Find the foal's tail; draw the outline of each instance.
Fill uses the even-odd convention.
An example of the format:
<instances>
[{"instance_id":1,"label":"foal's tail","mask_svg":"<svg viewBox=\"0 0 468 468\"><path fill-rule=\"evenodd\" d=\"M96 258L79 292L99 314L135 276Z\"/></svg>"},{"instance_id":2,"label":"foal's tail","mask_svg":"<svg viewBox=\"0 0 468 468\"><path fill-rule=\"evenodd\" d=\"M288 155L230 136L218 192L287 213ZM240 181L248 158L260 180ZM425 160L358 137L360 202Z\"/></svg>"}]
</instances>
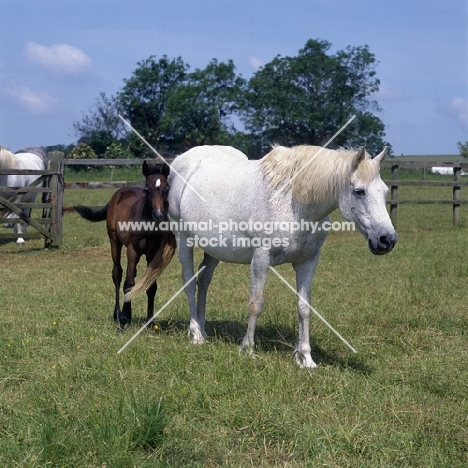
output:
<instances>
[{"instance_id":1,"label":"foal's tail","mask_svg":"<svg viewBox=\"0 0 468 468\"><path fill-rule=\"evenodd\" d=\"M157 279L161 275L172 259L176 250L176 242L174 234L172 232L168 232L165 236L155 256L148 266L148 267L141 279L129 292L125 294L124 302L128 302L132 300L139 294L147 290Z\"/></svg>"},{"instance_id":2,"label":"foal's tail","mask_svg":"<svg viewBox=\"0 0 468 468\"><path fill-rule=\"evenodd\" d=\"M76 212L83 218L90 221L95 222L104 221L107 217L107 213L108 205L107 205L100 209L92 209L91 207L87 207L82 205L74 206Z\"/></svg>"}]
</instances>

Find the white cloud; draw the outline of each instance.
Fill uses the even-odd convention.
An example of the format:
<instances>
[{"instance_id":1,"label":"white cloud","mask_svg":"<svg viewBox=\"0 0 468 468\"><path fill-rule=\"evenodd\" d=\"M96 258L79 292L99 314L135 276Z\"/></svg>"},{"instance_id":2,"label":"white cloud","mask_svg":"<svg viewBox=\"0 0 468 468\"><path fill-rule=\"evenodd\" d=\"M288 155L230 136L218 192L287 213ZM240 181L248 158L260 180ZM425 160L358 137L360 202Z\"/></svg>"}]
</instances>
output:
<instances>
[{"instance_id":1,"label":"white cloud","mask_svg":"<svg viewBox=\"0 0 468 468\"><path fill-rule=\"evenodd\" d=\"M53 111L58 106L59 102L57 99L44 92L35 92L26 86L13 84L6 89L6 94L15 101L22 107L33 114L47 114Z\"/></svg>"},{"instance_id":2,"label":"white cloud","mask_svg":"<svg viewBox=\"0 0 468 468\"><path fill-rule=\"evenodd\" d=\"M468 125L468 100L460 97L455 97L450 103L449 107L452 114L463 124Z\"/></svg>"},{"instance_id":3,"label":"white cloud","mask_svg":"<svg viewBox=\"0 0 468 468\"><path fill-rule=\"evenodd\" d=\"M410 99L411 97L410 93L406 91L402 91L398 90L392 88L384 82L380 83L379 91L375 94L375 98L381 101L401 101Z\"/></svg>"},{"instance_id":4,"label":"white cloud","mask_svg":"<svg viewBox=\"0 0 468 468\"><path fill-rule=\"evenodd\" d=\"M26 42L26 55L31 61L55 73L77 74L85 72L91 67L91 58L81 50L72 46L65 44L56 44L49 47L44 46L31 41Z\"/></svg>"},{"instance_id":5,"label":"white cloud","mask_svg":"<svg viewBox=\"0 0 468 468\"><path fill-rule=\"evenodd\" d=\"M263 62L258 58L254 56L249 56L247 59L249 67L255 72L256 71L262 66L263 66Z\"/></svg>"}]
</instances>

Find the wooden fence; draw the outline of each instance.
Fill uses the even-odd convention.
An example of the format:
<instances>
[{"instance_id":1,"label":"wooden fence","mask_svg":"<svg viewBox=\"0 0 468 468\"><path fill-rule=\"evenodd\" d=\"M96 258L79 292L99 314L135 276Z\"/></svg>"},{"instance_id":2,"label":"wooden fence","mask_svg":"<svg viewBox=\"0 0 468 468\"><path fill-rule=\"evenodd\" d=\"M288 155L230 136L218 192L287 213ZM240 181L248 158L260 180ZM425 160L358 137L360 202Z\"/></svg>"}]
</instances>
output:
<instances>
[{"instance_id":1,"label":"wooden fence","mask_svg":"<svg viewBox=\"0 0 468 468\"><path fill-rule=\"evenodd\" d=\"M64 188L68 189L119 188L125 186L143 185L143 182L80 182L64 183L64 166L104 166L141 165L145 159L87 159L79 160L63 158L63 153L53 151L49 155L49 168L43 171L19 170L0 170L0 174L37 174L41 176L35 183L28 187L14 189L16 195L21 195L31 192L42 193L42 201L38 203L32 203L12 202L0 196L0 212L3 206L19 215L20 219L0 218L0 223L27 222L35 231L21 236L29 239L43 237L45 247L61 245L62 239L62 213L73 211L73 207L63 207L63 194ZM458 226L460 218L460 208L462 204L468 204L468 199L461 199L461 187L468 187L468 180L461 180L461 170L468 171L468 163L414 162L407 162L399 163L396 159L384 163L383 167L391 168L391 180L385 181L390 189L390 198L386 201L390 208L390 217L396 226L398 205L411 204L451 204L453 212L453 224ZM453 187L452 200L399 200L398 188L404 186L427 186L434 187L438 186ZM398 169L427 169L436 166L453 167L453 180L398 180ZM22 215L22 208L43 209L42 218L29 218ZM10 233L0 233L0 238L17 238L21 235ZM39 186L43 181L45 186Z\"/></svg>"},{"instance_id":2,"label":"wooden fence","mask_svg":"<svg viewBox=\"0 0 468 468\"><path fill-rule=\"evenodd\" d=\"M22 237L26 239L43 238L45 248L61 245L62 239L62 230L63 184L64 169L63 164L63 152L49 152L48 157L48 170L20 170L16 169L0 170L0 174L15 175L38 175L39 177L34 183L27 187L0 187L0 193L8 193L8 199L0 195L0 211L10 211L16 214L19 218L12 218L0 217L0 223L14 224L26 222L33 230L23 234L17 234L11 231L0 233L0 239L12 239ZM24 215L22 210L26 208L42 209L42 218L34 218ZM23 196L29 193L42 194L41 202L27 203L23 201Z\"/></svg>"},{"instance_id":3,"label":"wooden fence","mask_svg":"<svg viewBox=\"0 0 468 468\"><path fill-rule=\"evenodd\" d=\"M462 170L468 171L468 163L452 163L430 162L407 162L399 163L396 161L384 162L383 167L391 167L391 180L385 181L390 189L390 199L386 201L390 208L390 215L393 225L396 226L398 205L409 204L451 204L453 213L453 225L458 226L460 219L460 208L462 204L468 204L468 199L461 200L461 187L468 187L468 180L461 181L461 174ZM398 194L398 189L402 186L452 187L452 199L436 200L400 200ZM398 174L399 169L422 169L425 175L426 169L434 167L448 167L453 169L453 181L441 180L398 180Z\"/></svg>"},{"instance_id":4,"label":"wooden fence","mask_svg":"<svg viewBox=\"0 0 468 468\"><path fill-rule=\"evenodd\" d=\"M468 203L468 199L464 200L461 199L461 187L468 187L468 181L461 181L461 171L464 170L468 171L468 163L436 162L400 162L396 159L390 161L386 160L382 166L391 169L391 180L386 182L390 189L390 199L386 201L390 208L390 216L393 224L396 226L398 205L417 204L451 204L453 207L453 225L458 226L460 218L460 205ZM399 186L428 186L432 187L443 186L453 187L453 195L452 200L399 200L398 193ZM398 179L398 169L422 169L424 172L433 167L446 167L453 168L453 181L403 180ZM142 164L144 159L100 159L84 160L65 159L65 165L129 165ZM137 183L113 182L78 182L76 183L66 184L66 188L118 188L129 185L138 185ZM172 159L167 160L171 163ZM65 211L72 211L68 209Z\"/></svg>"}]
</instances>

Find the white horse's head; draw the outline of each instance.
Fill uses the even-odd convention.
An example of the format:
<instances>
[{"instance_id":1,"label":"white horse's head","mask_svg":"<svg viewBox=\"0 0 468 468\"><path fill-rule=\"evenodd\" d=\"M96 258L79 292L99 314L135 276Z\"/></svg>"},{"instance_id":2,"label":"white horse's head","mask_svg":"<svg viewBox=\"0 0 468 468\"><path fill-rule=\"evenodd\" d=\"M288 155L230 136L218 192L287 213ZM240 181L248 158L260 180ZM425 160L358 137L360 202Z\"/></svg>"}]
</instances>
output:
<instances>
[{"instance_id":1,"label":"white horse's head","mask_svg":"<svg viewBox=\"0 0 468 468\"><path fill-rule=\"evenodd\" d=\"M380 255L390 252L396 244L397 235L389 217L386 207L386 197L388 188L379 176L380 164L387 154L387 148L374 158L370 158L366 153L365 149L361 148L353 156L353 168L348 186L340 192L339 203L339 208L342 215L347 221L353 221L359 230L368 241L369 248L373 254Z\"/></svg>"}]
</instances>

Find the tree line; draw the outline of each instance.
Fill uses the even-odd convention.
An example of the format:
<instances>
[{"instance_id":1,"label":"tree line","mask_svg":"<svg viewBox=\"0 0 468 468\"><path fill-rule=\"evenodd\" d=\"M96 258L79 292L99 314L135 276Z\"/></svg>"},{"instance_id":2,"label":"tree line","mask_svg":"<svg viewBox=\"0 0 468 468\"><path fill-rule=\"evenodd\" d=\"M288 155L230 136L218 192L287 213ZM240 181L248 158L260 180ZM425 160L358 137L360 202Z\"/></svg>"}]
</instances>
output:
<instances>
[{"instance_id":1,"label":"tree line","mask_svg":"<svg viewBox=\"0 0 468 468\"><path fill-rule=\"evenodd\" d=\"M214 58L204 69L191 69L180 57L174 59L152 56L138 63L136 68L118 92L111 96L101 93L87 113L73 125L78 141L75 157L80 157L79 147L91 148L97 157L154 157L153 152L135 133L128 128L119 116L125 118L157 151L178 154L194 146L208 144L222 144L234 146L253 158L258 158L265 154L273 143L289 146L302 144L323 145L355 114L355 121L335 138L330 147L354 147L364 145L371 154L380 151L386 145L384 124L376 114L381 110L374 96L380 83L376 75L376 58L368 46L350 47L331 54L331 44L327 41L310 39L294 57L279 55L256 71L248 81L237 73L234 61L220 62Z\"/></svg>"}]
</instances>

